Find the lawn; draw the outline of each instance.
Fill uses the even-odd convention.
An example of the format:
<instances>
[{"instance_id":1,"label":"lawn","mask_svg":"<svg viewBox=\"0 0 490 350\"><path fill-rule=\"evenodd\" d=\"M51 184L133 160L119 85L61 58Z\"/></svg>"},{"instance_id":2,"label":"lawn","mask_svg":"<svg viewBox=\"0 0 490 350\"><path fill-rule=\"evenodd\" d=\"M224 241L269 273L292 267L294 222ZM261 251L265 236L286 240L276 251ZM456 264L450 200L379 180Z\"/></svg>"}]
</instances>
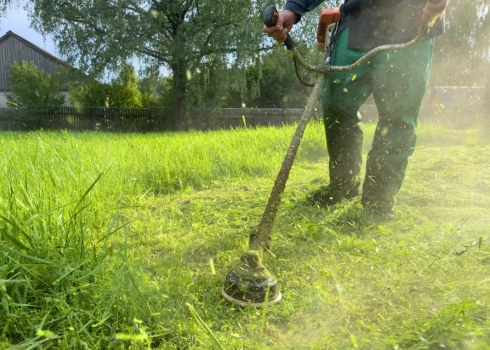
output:
<instances>
[{"instance_id":1,"label":"lawn","mask_svg":"<svg viewBox=\"0 0 490 350\"><path fill-rule=\"evenodd\" d=\"M490 349L490 138L486 130L447 130L430 124L420 125L418 148L410 160L408 173L396 206L396 219L382 224L365 216L357 198L327 209L308 204L306 194L327 182L327 159L322 124L312 123L306 131L276 222L272 252L264 254L264 263L279 280L284 301L265 310L232 306L221 297L220 290L226 274L247 248L248 233L259 221L294 128L264 128L227 131L137 135L93 133L43 132L0 134L0 348L25 349L150 349L381 349ZM365 125L367 151L373 135L374 125Z\"/></svg>"}]
</instances>

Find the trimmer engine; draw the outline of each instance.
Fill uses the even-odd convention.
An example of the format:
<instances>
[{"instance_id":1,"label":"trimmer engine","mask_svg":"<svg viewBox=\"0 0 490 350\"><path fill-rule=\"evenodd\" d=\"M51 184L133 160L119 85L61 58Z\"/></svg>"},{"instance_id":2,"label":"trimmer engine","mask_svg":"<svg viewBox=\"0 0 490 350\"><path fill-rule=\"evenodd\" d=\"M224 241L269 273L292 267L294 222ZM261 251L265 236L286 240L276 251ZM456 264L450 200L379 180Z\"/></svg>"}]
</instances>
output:
<instances>
[{"instance_id":1,"label":"trimmer engine","mask_svg":"<svg viewBox=\"0 0 490 350\"><path fill-rule=\"evenodd\" d=\"M339 8L332 9L325 9L321 12L318 25L316 39L317 37L317 51L321 52L325 52L327 47L329 46L330 39L336 24L340 21L341 14Z\"/></svg>"}]
</instances>

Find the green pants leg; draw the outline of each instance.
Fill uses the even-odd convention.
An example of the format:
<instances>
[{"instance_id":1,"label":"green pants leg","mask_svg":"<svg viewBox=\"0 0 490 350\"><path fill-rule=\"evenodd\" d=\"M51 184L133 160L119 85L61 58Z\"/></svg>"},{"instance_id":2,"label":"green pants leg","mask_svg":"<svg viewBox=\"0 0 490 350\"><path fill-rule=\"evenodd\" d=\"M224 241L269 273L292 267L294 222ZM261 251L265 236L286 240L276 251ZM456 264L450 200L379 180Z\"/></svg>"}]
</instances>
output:
<instances>
[{"instance_id":1,"label":"green pants leg","mask_svg":"<svg viewBox=\"0 0 490 350\"><path fill-rule=\"evenodd\" d=\"M350 72L344 73L337 73L333 72L324 84L322 92L324 122L329 158L329 164L330 186L342 193L358 187L360 183L360 171L362 163L363 131L359 124L361 120L359 109L365 102L372 92L370 81L369 66L363 65ZM363 52L348 49L348 28L341 32L337 39L336 48L332 57L332 65L347 65L353 63L363 56Z\"/></svg>"},{"instance_id":2,"label":"green pants leg","mask_svg":"<svg viewBox=\"0 0 490 350\"><path fill-rule=\"evenodd\" d=\"M421 101L425 92L431 64L433 42L429 39L408 50L380 54L371 61L350 72L334 73L325 81L322 97L325 127L329 157L330 182L332 186L347 190L360 184L360 169L362 162L363 133L359 123L361 119L359 109L369 96L373 92L379 114L379 120L372 149L369 154L362 201L364 205L385 209L391 209L396 194L399 190L403 181L408 158L413 152L415 144L415 132ZM348 28L338 36L332 60L332 65L344 65L352 63L363 56L364 52L347 48Z\"/></svg>"},{"instance_id":3,"label":"green pants leg","mask_svg":"<svg viewBox=\"0 0 490 350\"><path fill-rule=\"evenodd\" d=\"M395 196L401 188L404 178L409 156L413 154L415 148L417 120L422 100L425 93L429 77L433 50L433 40L427 40L409 49L396 52L388 52L377 55L373 60L371 73L372 79L373 93L378 110L379 116L371 151L369 152L366 167L366 175L363 187L362 202L364 206L372 207L385 211L390 211L395 202Z\"/></svg>"}]
</instances>

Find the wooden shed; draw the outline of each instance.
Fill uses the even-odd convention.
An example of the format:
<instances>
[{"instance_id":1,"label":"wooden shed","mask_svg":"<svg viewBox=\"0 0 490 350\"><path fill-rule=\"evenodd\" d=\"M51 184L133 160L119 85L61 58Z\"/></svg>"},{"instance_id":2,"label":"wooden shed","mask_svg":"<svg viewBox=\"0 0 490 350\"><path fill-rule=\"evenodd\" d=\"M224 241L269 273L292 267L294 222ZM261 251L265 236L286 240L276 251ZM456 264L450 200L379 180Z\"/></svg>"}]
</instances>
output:
<instances>
[{"instance_id":1,"label":"wooden shed","mask_svg":"<svg viewBox=\"0 0 490 350\"><path fill-rule=\"evenodd\" d=\"M0 38L0 107L6 107L6 96L10 88L11 65L15 62L23 62L21 61L33 62L40 69L49 74L53 74L62 66L67 67L66 63L53 55L11 31L10 31ZM67 81L61 81L61 85L62 93L65 97L65 104L69 106L69 97L67 85Z\"/></svg>"}]
</instances>

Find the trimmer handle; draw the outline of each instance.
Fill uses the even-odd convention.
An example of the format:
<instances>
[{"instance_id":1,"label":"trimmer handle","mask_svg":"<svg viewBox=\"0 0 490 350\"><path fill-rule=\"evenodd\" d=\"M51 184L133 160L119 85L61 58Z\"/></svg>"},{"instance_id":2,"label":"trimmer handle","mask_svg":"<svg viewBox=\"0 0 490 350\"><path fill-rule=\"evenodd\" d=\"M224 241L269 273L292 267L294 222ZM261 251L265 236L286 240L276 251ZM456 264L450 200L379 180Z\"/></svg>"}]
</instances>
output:
<instances>
[{"instance_id":1,"label":"trimmer handle","mask_svg":"<svg viewBox=\"0 0 490 350\"><path fill-rule=\"evenodd\" d=\"M266 8L264 15L264 25L267 27L272 27L276 26L278 18L279 18L279 13L277 10L276 6L272 5L271 5ZM285 45L288 50L292 50L294 48L295 44L292 38L288 32L286 38L284 42Z\"/></svg>"}]
</instances>

